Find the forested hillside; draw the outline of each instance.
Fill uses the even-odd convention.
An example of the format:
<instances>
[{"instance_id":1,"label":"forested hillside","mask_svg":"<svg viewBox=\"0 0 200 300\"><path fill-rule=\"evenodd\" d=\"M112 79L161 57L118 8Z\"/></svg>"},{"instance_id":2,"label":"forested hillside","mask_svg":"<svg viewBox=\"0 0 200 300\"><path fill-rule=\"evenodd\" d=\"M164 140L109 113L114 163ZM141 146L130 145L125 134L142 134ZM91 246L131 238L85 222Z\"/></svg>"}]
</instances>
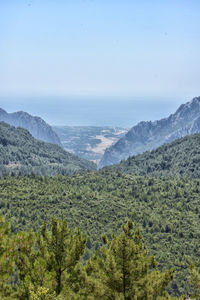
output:
<instances>
[{"instance_id":1,"label":"forested hillside","mask_svg":"<svg viewBox=\"0 0 200 300\"><path fill-rule=\"evenodd\" d=\"M106 233L110 239L113 232L118 233L123 223L130 219L140 228L151 254L155 256L161 269L175 267L176 275L169 290L174 294L181 293L189 294L190 286L188 278L188 266L194 261L198 261L199 257L200 219L200 179L172 178L160 178L136 177L129 174L113 173L105 171L73 176L45 177L3 177L0 181L0 211L11 223L12 232L27 229L39 230L40 225L46 220L48 224L52 216L67 220L70 227L79 227L88 236L86 253L83 258L87 259L91 253L101 245L101 234Z\"/></svg>"},{"instance_id":2,"label":"forested hillside","mask_svg":"<svg viewBox=\"0 0 200 300\"><path fill-rule=\"evenodd\" d=\"M183 138L178 139L168 144L163 145L155 150L131 157L117 165L106 167L106 169L113 171L119 171L121 172L144 176L171 176L175 177L180 176L198 178L200 178L200 134L194 134L196 135L187 136Z\"/></svg>"},{"instance_id":3,"label":"forested hillside","mask_svg":"<svg viewBox=\"0 0 200 300\"><path fill-rule=\"evenodd\" d=\"M159 270L155 258L149 254L147 249L143 241L141 233L130 221L123 225L121 235L113 235L111 239L104 235L103 240L104 244L101 248L99 252L94 253L90 259L84 262L82 258L85 248L86 238L79 229L71 230L65 220L52 219L49 230L44 222L40 232L35 233L33 232L20 232L16 234L10 234L9 225L0 215L0 233L1 237L0 244L1 248L0 255L0 298L6 300L52 300L56 299L61 300L91 300L95 299L100 300L111 300L124 299L150 300L155 299L160 300L175 299L183 300L183 296L179 298L175 298L170 296L167 291L169 284L173 279L175 272L174 268L163 271ZM192 280L192 286L199 282L196 279L197 270L194 266L190 272ZM199 288L195 290L195 295L199 296Z\"/></svg>"},{"instance_id":4,"label":"forested hillside","mask_svg":"<svg viewBox=\"0 0 200 300\"><path fill-rule=\"evenodd\" d=\"M3 122L0 122L0 175L17 175L32 174L45 175L49 176L59 174L65 175L66 174L71 174L87 170L95 170L96 166L95 164L86 160L77 157L69 153L57 145L43 142L32 137L32 135L26 130L22 128L15 128Z\"/></svg>"}]
</instances>

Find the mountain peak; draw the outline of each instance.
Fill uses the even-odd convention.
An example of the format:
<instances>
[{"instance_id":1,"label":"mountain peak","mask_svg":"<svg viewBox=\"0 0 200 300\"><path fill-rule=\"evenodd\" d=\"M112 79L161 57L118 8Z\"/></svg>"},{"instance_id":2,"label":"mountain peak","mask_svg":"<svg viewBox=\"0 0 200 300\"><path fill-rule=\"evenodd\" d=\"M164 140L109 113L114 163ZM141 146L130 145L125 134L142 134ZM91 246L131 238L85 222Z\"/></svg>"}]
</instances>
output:
<instances>
[{"instance_id":1,"label":"mountain peak","mask_svg":"<svg viewBox=\"0 0 200 300\"><path fill-rule=\"evenodd\" d=\"M199 108L198 109L200 108L200 97L196 97L192 99L189 103L189 107L193 109Z\"/></svg>"},{"instance_id":2,"label":"mountain peak","mask_svg":"<svg viewBox=\"0 0 200 300\"><path fill-rule=\"evenodd\" d=\"M192 119L200 113L200 97L195 97L190 101L185 104L182 104L177 110L173 116L176 118L181 118L185 120L185 121L191 119Z\"/></svg>"},{"instance_id":3,"label":"mountain peak","mask_svg":"<svg viewBox=\"0 0 200 300\"><path fill-rule=\"evenodd\" d=\"M200 96L196 97L194 97L190 102L190 103L195 102L197 103L197 101L200 105Z\"/></svg>"},{"instance_id":4,"label":"mountain peak","mask_svg":"<svg viewBox=\"0 0 200 300\"><path fill-rule=\"evenodd\" d=\"M195 97L190 101L188 102L184 105L182 106L186 106L186 107L194 109L195 107L199 107L200 105L200 95L199 97Z\"/></svg>"},{"instance_id":5,"label":"mountain peak","mask_svg":"<svg viewBox=\"0 0 200 300\"><path fill-rule=\"evenodd\" d=\"M106 165L116 164L130 156L136 155L146 151L154 149L162 145L162 144L170 142L178 138L184 137L184 136L200 132L200 97L194 97L191 101L181 105L174 114L172 114L167 118L152 122L141 122L135 126L130 129L124 137L120 139L117 143L108 148L107 148L101 161L100 162L99 167L108 166Z\"/></svg>"},{"instance_id":6,"label":"mountain peak","mask_svg":"<svg viewBox=\"0 0 200 300\"><path fill-rule=\"evenodd\" d=\"M33 116L28 113L23 111L19 111L12 113L8 113L2 109L0 107L0 121L3 121L15 127L21 127L27 129L31 134L31 135L37 139L50 143L61 145L60 139L57 135L53 130L50 125L45 122L42 118L35 116Z\"/></svg>"}]
</instances>

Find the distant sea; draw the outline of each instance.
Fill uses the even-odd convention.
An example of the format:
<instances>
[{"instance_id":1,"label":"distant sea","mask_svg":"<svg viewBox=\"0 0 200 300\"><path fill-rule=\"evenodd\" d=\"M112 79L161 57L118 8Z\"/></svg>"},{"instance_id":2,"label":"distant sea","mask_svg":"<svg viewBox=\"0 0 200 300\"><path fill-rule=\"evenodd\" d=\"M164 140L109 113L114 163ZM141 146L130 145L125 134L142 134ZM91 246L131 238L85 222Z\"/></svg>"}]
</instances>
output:
<instances>
[{"instance_id":1,"label":"distant sea","mask_svg":"<svg viewBox=\"0 0 200 300\"><path fill-rule=\"evenodd\" d=\"M18 111L22 110L34 115L40 116L47 122L52 125L86 126L109 126L129 128L141 121L152 121L167 117L172 113L174 113L181 103L185 103L192 99L174 98L163 98L121 97L76 97L72 96L64 97L32 97L28 96L18 97L4 97L0 96L0 107L4 109L8 112Z\"/></svg>"}]
</instances>

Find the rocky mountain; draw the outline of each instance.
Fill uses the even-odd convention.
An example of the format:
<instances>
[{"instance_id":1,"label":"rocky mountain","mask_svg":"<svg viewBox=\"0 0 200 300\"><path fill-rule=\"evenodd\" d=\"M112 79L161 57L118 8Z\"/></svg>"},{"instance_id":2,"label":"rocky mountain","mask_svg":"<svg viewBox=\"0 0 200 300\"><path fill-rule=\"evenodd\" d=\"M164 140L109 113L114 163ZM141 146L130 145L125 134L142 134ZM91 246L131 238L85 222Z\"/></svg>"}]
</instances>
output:
<instances>
[{"instance_id":1,"label":"rocky mountain","mask_svg":"<svg viewBox=\"0 0 200 300\"><path fill-rule=\"evenodd\" d=\"M0 122L0 176L5 175L32 175L30 174L49 176L58 175L58 174L62 175L78 173L86 171L96 170L96 165L93 163L78 157L66 151L58 145L44 142L34 138L26 129L20 127L16 128L4 122Z\"/></svg>"},{"instance_id":2,"label":"rocky mountain","mask_svg":"<svg viewBox=\"0 0 200 300\"><path fill-rule=\"evenodd\" d=\"M150 150L155 149L163 144L168 143L178 138L200 132L200 97L196 97L189 102L181 105L175 113L166 118L156 121L141 122L137 125L133 127L127 132L125 136L118 140L115 144L108 148L106 150L103 157L100 162L99 166L100 168L105 166L119 163L122 160L126 159L130 156L136 155L144 152Z\"/></svg>"},{"instance_id":3,"label":"rocky mountain","mask_svg":"<svg viewBox=\"0 0 200 300\"><path fill-rule=\"evenodd\" d=\"M57 135L53 130L50 125L47 124L42 118L35 116L33 116L23 111L20 111L12 113L8 113L4 110L0 108L0 121L3 121L13 126L17 127L21 127L26 129L30 132L32 136L43 141L55 144L61 145L60 139Z\"/></svg>"},{"instance_id":4,"label":"rocky mountain","mask_svg":"<svg viewBox=\"0 0 200 300\"><path fill-rule=\"evenodd\" d=\"M184 137L167 144L165 144L156 149L151 151L147 151L141 154L134 156L130 157L126 160L118 164L106 167L104 169L112 171L125 173L142 176L152 176L159 177L164 176L177 177L181 177L200 178L200 134L189 135Z\"/></svg>"}]
</instances>

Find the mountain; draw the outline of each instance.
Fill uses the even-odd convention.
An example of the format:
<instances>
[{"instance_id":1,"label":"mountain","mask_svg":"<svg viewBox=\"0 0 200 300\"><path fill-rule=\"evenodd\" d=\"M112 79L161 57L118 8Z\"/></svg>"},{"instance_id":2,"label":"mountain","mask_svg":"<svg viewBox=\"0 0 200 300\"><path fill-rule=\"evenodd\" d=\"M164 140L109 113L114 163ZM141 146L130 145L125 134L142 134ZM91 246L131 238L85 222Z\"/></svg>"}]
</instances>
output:
<instances>
[{"instance_id":1,"label":"mountain","mask_svg":"<svg viewBox=\"0 0 200 300\"><path fill-rule=\"evenodd\" d=\"M106 150L103 157L100 162L99 166L100 168L105 166L119 163L122 160L126 159L130 156L139 154L149 150L155 149L163 144L170 142L178 138L188 135L200 132L200 97L196 97L189 102L181 105L175 113L166 118L156 121L141 122L137 125L133 127L127 132L125 136L118 140L115 144L108 148Z\"/></svg>"},{"instance_id":2,"label":"mountain","mask_svg":"<svg viewBox=\"0 0 200 300\"><path fill-rule=\"evenodd\" d=\"M93 163L77 157L76 156L65 151L64 149L57 145L43 142L32 137L32 135L25 129L20 127L16 128L4 122L0 122L0 175L21 175L32 174L52 176L59 174L64 175L78 173L84 171L96 170L96 165Z\"/></svg>"},{"instance_id":3,"label":"mountain","mask_svg":"<svg viewBox=\"0 0 200 300\"><path fill-rule=\"evenodd\" d=\"M170 143L163 145L155 150L145 152L136 156L129 157L127 160L119 162L121 163L117 165L110 166L103 168L112 171L126 173L142 176L154 176L158 177L162 176L181 177L200 178L200 134L194 134L176 140Z\"/></svg>"},{"instance_id":4,"label":"mountain","mask_svg":"<svg viewBox=\"0 0 200 300\"><path fill-rule=\"evenodd\" d=\"M102 126L104 127L98 126L54 126L53 129L56 132L60 139L63 147L68 151L82 158L93 161L96 163L99 163L104 153L105 149L115 142L125 134L129 130L122 128L116 127Z\"/></svg>"},{"instance_id":5,"label":"mountain","mask_svg":"<svg viewBox=\"0 0 200 300\"><path fill-rule=\"evenodd\" d=\"M61 145L60 139L59 138L56 133L52 130L51 126L46 123L42 118L35 116L33 116L23 111L16 112L12 113L8 113L4 110L0 108L0 121L3 121L13 126L17 127L21 127L26 129L30 132L32 136L43 141L55 144Z\"/></svg>"}]
</instances>

